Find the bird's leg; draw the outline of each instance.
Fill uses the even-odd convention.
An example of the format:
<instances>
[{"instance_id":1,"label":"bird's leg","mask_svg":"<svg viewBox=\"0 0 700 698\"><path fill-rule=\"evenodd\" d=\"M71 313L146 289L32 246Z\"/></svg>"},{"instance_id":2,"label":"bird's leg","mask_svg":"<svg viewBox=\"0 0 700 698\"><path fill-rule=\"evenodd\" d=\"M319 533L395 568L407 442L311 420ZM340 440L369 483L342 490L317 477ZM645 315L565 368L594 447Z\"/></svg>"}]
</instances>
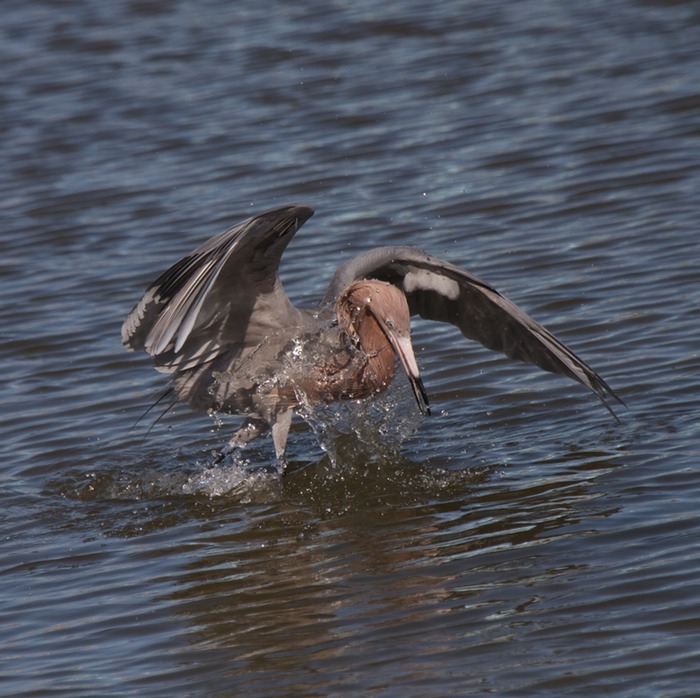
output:
<instances>
[{"instance_id":1,"label":"bird's leg","mask_svg":"<svg viewBox=\"0 0 700 698\"><path fill-rule=\"evenodd\" d=\"M278 470L280 474L284 473L287 464L286 457L286 445L293 414L293 410L289 408L277 415L277 417L272 426L272 434L276 457Z\"/></svg>"},{"instance_id":2,"label":"bird's leg","mask_svg":"<svg viewBox=\"0 0 700 698\"><path fill-rule=\"evenodd\" d=\"M255 438L259 436L269 429L269 424L262 419L248 418L246 421L234 434L227 445L223 448L216 458L213 464L217 465L236 450L242 447Z\"/></svg>"}]
</instances>

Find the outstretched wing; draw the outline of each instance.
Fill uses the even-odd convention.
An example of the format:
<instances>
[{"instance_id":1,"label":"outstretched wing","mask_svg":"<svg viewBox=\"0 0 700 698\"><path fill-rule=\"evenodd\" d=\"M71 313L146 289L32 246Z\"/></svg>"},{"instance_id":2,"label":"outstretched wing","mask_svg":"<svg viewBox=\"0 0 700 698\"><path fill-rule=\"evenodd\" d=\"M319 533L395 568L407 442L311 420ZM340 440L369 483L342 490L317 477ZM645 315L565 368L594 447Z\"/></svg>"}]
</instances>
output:
<instances>
[{"instance_id":1,"label":"outstretched wing","mask_svg":"<svg viewBox=\"0 0 700 698\"><path fill-rule=\"evenodd\" d=\"M247 347L259 345L271 328L277 328L295 312L284 291L278 276L278 268L282 253L298 228L313 215L313 209L304 205L293 205L267 211L251 218L210 239L171 267L152 283L127 317L122 327L122 342L128 349L143 349L153 356L157 369L166 372L183 371L206 363L225 351L239 353ZM262 312L253 312L255 307L264 308Z\"/></svg>"},{"instance_id":2,"label":"outstretched wing","mask_svg":"<svg viewBox=\"0 0 700 698\"><path fill-rule=\"evenodd\" d=\"M450 323L458 327L466 338L478 341L487 348L504 353L507 357L533 364L547 371L567 376L589 388L599 397L608 410L613 413L605 398L610 397L623 404L621 400L599 375L562 342L520 308L477 276L415 248L401 246L379 248L353 258L338 268L323 301L331 303L350 282L362 278L372 278L389 282L404 290L411 312L426 319Z\"/></svg>"}]
</instances>

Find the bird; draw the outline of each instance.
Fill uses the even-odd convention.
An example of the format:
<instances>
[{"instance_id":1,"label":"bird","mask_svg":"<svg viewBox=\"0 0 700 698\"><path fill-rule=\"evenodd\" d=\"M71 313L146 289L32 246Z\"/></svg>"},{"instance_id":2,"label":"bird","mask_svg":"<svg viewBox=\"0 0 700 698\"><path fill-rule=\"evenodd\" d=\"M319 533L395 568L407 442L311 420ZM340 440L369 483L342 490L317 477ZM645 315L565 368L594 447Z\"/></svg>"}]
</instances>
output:
<instances>
[{"instance_id":1,"label":"bird","mask_svg":"<svg viewBox=\"0 0 700 698\"><path fill-rule=\"evenodd\" d=\"M625 404L600 375L548 330L478 276L412 246L379 247L357 255L339 265L317 308L297 308L289 300L278 274L282 254L300 227L315 213L313 207L295 203L266 210L214 236L162 273L148 288L122 323L122 344L129 350L146 350L158 371L169 374L173 402L188 402L194 409L241 415L245 420L219 454L218 462L261 435L271 432L275 453L275 469L283 473L287 465L286 448L292 417L299 408L345 400L364 401L386 391L399 363L406 375L421 414L430 415L430 406L411 342L411 315L455 325L464 336L506 356L573 379L593 392L616 419L610 400Z\"/></svg>"}]
</instances>

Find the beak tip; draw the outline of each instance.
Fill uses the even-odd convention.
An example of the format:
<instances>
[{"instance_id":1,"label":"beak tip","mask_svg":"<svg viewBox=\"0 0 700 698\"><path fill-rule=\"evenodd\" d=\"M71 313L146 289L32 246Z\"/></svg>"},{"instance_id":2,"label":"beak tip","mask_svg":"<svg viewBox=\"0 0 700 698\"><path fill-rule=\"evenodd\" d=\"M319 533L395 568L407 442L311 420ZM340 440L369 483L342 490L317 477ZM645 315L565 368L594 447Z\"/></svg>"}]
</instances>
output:
<instances>
[{"instance_id":1,"label":"beak tip","mask_svg":"<svg viewBox=\"0 0 700 698\"><path fill-rule=\"evenodd\" d=\"M410 381L413 392L420 411L425 416L431 416L431 411L428 397L420 377L411 377Z\"/></svg>"}]
</instances>

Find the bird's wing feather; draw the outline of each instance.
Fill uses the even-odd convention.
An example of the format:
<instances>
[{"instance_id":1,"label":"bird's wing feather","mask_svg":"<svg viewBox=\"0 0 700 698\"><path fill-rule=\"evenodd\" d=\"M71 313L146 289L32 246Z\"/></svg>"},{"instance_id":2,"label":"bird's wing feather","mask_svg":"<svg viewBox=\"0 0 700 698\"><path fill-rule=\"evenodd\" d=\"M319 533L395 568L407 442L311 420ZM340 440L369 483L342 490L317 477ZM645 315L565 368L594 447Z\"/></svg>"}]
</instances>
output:
<instances>
[{"instance_id":1,"label":"bird's wing feather","mask_svg":"<svg viewBox=\"0 0 700 698\"><path fill-rule=\"evenodd\" d=\"M127 317L122 327L122 344L131 349L144 349L153 356L157 367L164 372L182 371L208 362L224 351L236 354L248 346L261 342L267 325L274 325L286 317L291 307L277 275L281 255L294 233L313 213L313 209L302 204L270 210L249 219L210 239L171 267L153 282ZM266 297L264 322L259 318L251 323L254 306L262 297Z\"/></svg>"},{"instance_id":2,"label":"bird's wing feather","mask_svg":"<svg viewBox=\"0 0 700 698\"><path fill-rule=\"evenodd\" d=\"M606 397L623 402L595 371L562 342L520 308L476 275L411 247L378 248L349 260L338 269L323 301L330 303L351 281L362 278L373 278L389 282L404 290L411 312L427 319L451 323L460 329L463 335L511 358L533 364L547 371L567 376L591 389L610 411Z\"/></svg>"}]
</instances>

